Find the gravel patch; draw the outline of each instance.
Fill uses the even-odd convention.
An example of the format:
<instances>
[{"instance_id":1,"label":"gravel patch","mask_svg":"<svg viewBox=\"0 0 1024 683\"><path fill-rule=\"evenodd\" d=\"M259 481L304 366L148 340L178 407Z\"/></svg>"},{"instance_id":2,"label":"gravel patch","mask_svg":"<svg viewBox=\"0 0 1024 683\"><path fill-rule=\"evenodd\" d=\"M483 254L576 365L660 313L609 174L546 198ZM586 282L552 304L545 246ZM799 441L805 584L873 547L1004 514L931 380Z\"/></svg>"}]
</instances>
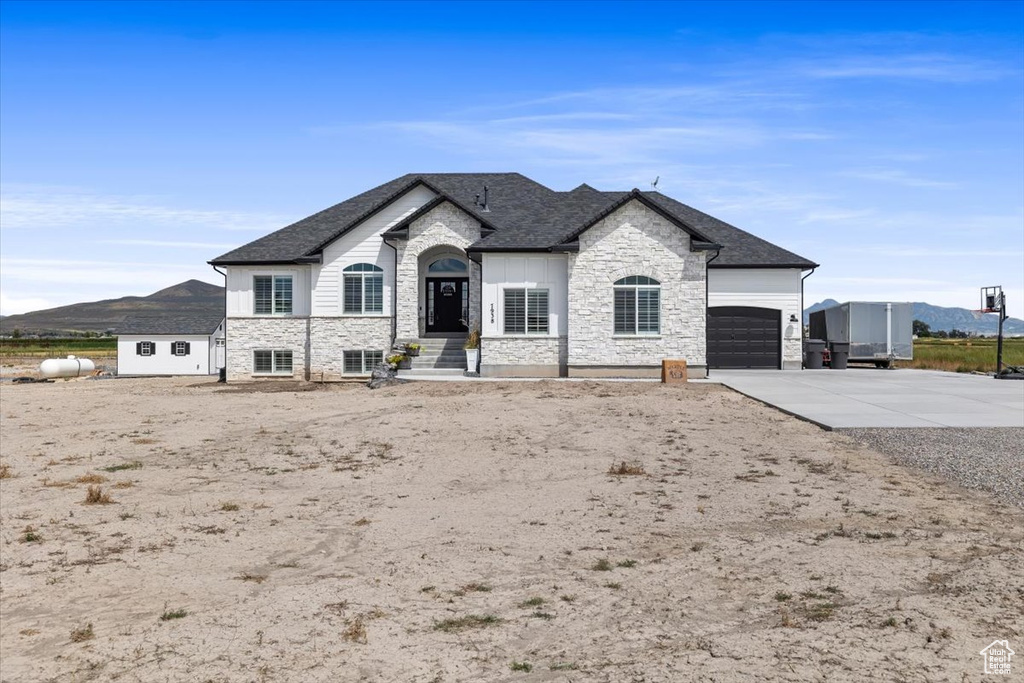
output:
<instances>
[{"instance_id":1,"label":"gravel patch","mask_svg":"<svg viewBox=\"0 0 1024 683\"><path fill-rule=\"evenodd\" d=\"M1024 428L856 428L835 430L851 437L892 458L899 464L916 467L938 474L965 487L989 491L1002 501L1024 508Z\"/></svg>"}]
</instances>

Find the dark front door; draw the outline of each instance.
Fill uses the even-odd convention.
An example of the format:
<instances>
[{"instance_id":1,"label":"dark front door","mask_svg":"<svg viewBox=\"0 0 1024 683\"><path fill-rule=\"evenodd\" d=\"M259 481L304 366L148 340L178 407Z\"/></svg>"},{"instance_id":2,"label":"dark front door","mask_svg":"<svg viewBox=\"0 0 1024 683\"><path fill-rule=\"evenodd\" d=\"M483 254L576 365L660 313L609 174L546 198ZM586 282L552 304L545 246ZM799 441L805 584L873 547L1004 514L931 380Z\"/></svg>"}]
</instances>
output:
<instances>
[{"instance_id":1,"label":"dark front door","mask_svg":"<svg viewBox=\"0 0 1024 683\"><path fill-rule=\"evenodd\" d=\"M427 280L427 311L426 332L465 332L467 328L463 321L468 315L468 278L438 278Z\"/></svg>"},{"instance_id":2,"label":"dark front door","mask_svg":"<svg viewBox=\"0 0 1024 683\"><path fill-rule=\"evenodd\" d=\"M708 309L707 328L707 359L709 368L781 368L781 314L779 310L748 307L713 307Z\"/></svg>"}]
</instances>

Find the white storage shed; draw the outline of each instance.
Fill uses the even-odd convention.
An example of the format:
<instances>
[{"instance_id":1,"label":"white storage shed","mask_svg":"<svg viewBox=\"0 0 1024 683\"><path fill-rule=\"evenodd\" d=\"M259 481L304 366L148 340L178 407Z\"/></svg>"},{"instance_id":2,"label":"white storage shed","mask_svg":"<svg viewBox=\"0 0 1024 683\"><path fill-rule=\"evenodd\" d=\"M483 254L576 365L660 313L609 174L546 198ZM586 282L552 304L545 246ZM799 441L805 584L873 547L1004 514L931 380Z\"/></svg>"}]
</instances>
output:
<instances>
[{"instance_id":1,"label":"white storage shed","mask_svg":"<svg viewBox=\"0 0 1024 683\"><path fill-rule=\"evenodd\" d=\"M217 375L225 363L225 328L223 315L213 316L135 316L127 318L117 329L117 374L121 376L158 375Z\"/></svg>"}]
</instances>

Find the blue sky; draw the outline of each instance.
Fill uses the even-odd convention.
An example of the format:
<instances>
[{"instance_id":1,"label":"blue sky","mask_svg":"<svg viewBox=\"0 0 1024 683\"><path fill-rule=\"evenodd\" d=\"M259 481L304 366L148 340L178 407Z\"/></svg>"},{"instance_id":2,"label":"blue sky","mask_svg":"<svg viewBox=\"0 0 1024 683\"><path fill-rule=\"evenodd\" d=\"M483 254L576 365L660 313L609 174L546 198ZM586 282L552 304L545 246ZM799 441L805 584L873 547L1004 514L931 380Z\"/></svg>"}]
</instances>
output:
<instances>
[{"instance_id":1,"label":"blue sky","mask_svg":"<svg viewBox=\"0 0 1024 683\"><path fill-rule=\"evenodd\" d=\"M206 260L396 176L415 171L517 171L562 191L586 182L600 189L648 189L656 176L663 192L823 264L806 284L806 300L913 300L976 309L979 286L1003 284L1014 316L1024 318L1024 2L704 3L89 3L1 2L0 7L0 308L5 315L86 300L145 294L192 277L222 284Z\"/></svg>"}]
</instances>

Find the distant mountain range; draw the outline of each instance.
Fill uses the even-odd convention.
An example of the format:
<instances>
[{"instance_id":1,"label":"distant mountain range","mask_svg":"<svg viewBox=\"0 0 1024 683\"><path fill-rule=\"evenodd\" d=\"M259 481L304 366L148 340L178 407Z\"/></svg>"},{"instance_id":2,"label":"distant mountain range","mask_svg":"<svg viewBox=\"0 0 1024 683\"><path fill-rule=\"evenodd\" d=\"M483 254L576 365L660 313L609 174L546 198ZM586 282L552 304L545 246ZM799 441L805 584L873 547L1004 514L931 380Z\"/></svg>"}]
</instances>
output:
<instances>
[{"instance_id":1,"label":"distant mountain range","mask_svg":"<svg viewBox=\"0 0 1024 683\"><path fill-rule=\"evenodd\" d=\"M998 316L994 314L986 314L977 319L969 309L934 306L923 302L913 302L913 319L926 323L933 332L940 331L948 332L954 329L984 335L995 335L998 330ZM1004 335L1024 335L1024 320L1009 317L1004 323ZM831 298L808 307L804 311L804 321L806 325L812 312L840 304Z\"/></svg>"},{"instance_id":2,"label":"distant mountain range","mask_svg":"<svg viewBox=\"0 0 1024 683\"><path fill-rule=\"evenodd\" d=\"M145 297L131 296L114 299L76 304L0 318L0 333L7 335L18 329L22 334L58 334L76 332L105 332L115 329L127 316L138 315L154 316L211 315L224 315L225 305L225 293L223 287L192 279L159 291Z\"/></svg>"},{"instance_id":3,"label":"distant mountain range","mask_svg":"<svg viewBox=\"0 0 1024 683\"><path fill-rule=\"evenodd\" d=\"M132 296L115 299L77 304L0 318L0 333L8 335L16 329L25 334L56 334L74 332L105 332L115 329L126 317L134 315L167 315L171 316L192 315L224 315L224 288L193 279L143 297ZM969 309L940 307L916 301L913 305L913 318L927 323L933 331L957 329L978 334L996 334L998 322L996 314L988 314L976 319ZM1004 332L1008 335L1024 335L1024 320L1009 318L1004 322ZM831 298L804 309L804 323L808 322L810 313L839 304Z\"/></svg>"}]
</instances>

